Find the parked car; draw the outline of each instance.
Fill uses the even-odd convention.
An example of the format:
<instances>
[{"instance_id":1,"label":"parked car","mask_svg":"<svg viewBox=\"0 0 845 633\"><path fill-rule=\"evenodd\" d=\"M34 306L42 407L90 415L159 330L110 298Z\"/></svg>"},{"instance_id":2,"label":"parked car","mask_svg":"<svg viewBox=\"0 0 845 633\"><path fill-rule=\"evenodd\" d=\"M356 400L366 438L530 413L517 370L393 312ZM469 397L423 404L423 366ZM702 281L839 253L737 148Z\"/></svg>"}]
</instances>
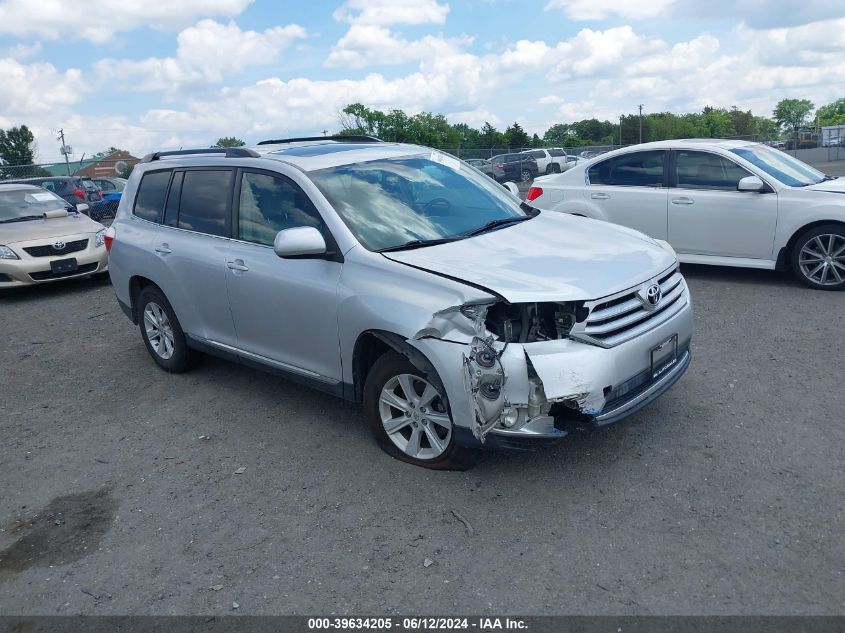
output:
<instances>
[{"instance_id":1,"label":"parked car","mask_svg":"<svg viewBox=\"0 0 845 633\"><path fill-rule=\"evenodd\" d=\"M92 178L93 182L101 189L104 197L113 192L122 192L124 189L127 182L127 179L116 177L111 177L109 178Z\"/></svg>"},{"instance_id":2,"label":"parked car","mask_svg":"<svg viewBox=\"0 0 845 633\"><path fill-rule=\"evenodd\" d=\"M74 277L101 273L107 270L108 260L104 243L105 227L82 214L86 206L83 202L75 207L55 194L33 185L2 183L0 187L0 289L12 288Z\"/></svg>"},{"instance_id":3,"label":"parked car","mask_svg":"<svg viewBox=\"0 0 845 633\"><path fill-rule=\"evenodd\" d=\"M72 205L86 204L88 209L84 212L97 222L107 216L112 217L111 206L104 200L101 190L90 177L72 176L65 177L38 177L19 179L4 180L3 183L19 183L39 186L58 195Z\"/></svg>"},{"instance_id":4,"label":"parked car","mask_svg":"<svg viewBox=\"0 0 845 633\"><path fill-rule=\"evenodd\" d=\"M809 287L830 290L845 290L845 185L845 179L827 175L785 153L761 144L729 140L693 139L649 143L615 151L560 175L539 178L526 198L539 208L601 219L631 227L659 239L667 240L677 251L681 262L782 270L789 268Z\"/></svg>"},{"instance_id":5,"label":"parked car","mask_svg":"<svg viewBox=\"0 0 845 633\"><path fill-rule=\"evenodd\" d=\"M497 181L502 182L511 180L516 181L527 182L538 175L539 171L537 162L535 158L521 153L511 153L495 156L490 159L494 169L494 176Z\"/></svg>"},{"instance_id":6,"label":"parked car","mask_svg":"<svg viewBox=\"0 0 845 633\"><path fill-rule=\"evenodd\" d=\"M494 170L492 163L488 160L482 159L468 159L464 162L476 168L483 173L488 176L495 179Z\"/></svg>"},{"instance_id":7,"label":"parked car","mask_svg":"<svg viewBox=\"0 0 845 633\"><path fill-rule=\"evenodd\" d=\"M559 173L567 170L571 165L567 163L567 153L561 148L552 148L548 149L535 149L523 151L522 154L532 157L537 161L538 172L541 174Z\"/></svg>"},{"instance_id":8,"label":"parked car","mask_svg":"<svg viewBox=\"0 0 845 633\"><path fill-rule=\"evenodd\" d=\"M473 169L461 169L460 160L428 148L355 136L267 141L256 147L159 152L146 157L132 172L116 219L106 233L111 279L120 307L138 327L148 352L161 368L172 373L188 370L198 350L275 372L362 404L368 424L379 445L396 458L431 468L467 468L475 461L481 447L527 448L562 438L570 429L602 427L617 422L654 400L679 378L689 364L692 321L690 297L670 247L629 229L561 214L536 211Z\"/></svg>"}]
</instances>

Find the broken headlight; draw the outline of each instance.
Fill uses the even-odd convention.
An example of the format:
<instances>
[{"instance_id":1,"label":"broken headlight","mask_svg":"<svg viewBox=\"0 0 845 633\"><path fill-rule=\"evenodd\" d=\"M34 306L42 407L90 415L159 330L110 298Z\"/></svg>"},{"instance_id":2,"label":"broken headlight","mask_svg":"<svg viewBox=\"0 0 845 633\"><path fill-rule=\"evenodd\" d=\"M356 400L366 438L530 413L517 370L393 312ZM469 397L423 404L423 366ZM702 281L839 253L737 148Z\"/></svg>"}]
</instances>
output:
<instances>
[{"instance_id":1,"label":"broken headlight","mask_svg":"<svg viewBox=\"0 0 845 633\"><path fill-rule=\"evenodd\" d=\"M545 302L541 303L521 303L515 304L497 303L488 307L484 326L500 341L506 342L523 343L566 338L576 322L585 320L587 311L581 302Z\"/></svg>"}]
</instances>

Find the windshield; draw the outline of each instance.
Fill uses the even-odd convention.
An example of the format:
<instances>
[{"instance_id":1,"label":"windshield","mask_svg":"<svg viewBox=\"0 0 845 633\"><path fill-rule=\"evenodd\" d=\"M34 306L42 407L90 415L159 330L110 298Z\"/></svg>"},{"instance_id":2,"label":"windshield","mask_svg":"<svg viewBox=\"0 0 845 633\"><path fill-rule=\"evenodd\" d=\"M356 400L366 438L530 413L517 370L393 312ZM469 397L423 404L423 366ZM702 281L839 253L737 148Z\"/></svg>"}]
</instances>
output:
<instances>
[{"instance_id":1,"label":"windshield","mask_svg":"<svg viewBox=\"0 0 845 633\"><path fill-rule=\"evenodd\" d=\"M0 192L0 222L12 221L23 218L40 218L47 211L68 209L68 203L61 198L48 191L39 189L14 189Z\"/></svg>"},{"instance_id":2,"label":"windshield","mask_svg":"<svg viewBox=\"0 0 845 633\"><path fill-rule=\"evenodd\" d=\"M328 168L309 173L310 177L364 247L374 251L399 247L410 242L442 241L464 237L491 222L513 218L519 220L529 216L520 208L520 202L488 177L462 165L459 160L438 152L421 156L387 159Z\"/></svg>"},{"instance_id":3,"label":"windshield","mask_svg":"<svg viewBox=\"0 0 845 633\"><path fill-rule=\"evenodd\" d=\"M800 187L818 183L824 181L826 176L821 172L789 155L782 151L763 146L735 148L730 151L743 158L786 185L796 187Z\"/></svg>"}]
</instances>

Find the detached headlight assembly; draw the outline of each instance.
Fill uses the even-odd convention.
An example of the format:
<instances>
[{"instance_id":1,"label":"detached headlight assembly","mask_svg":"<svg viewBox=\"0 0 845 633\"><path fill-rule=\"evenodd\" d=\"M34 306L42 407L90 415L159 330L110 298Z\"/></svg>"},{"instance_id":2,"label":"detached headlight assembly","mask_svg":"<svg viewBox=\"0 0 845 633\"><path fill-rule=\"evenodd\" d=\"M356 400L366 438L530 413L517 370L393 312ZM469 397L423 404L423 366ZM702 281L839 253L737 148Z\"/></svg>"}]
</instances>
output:
<instances>
[{"instance_id":1,"label":"detached headlight assembly","mask_svg":"<svg viewBox=\"0 0 845 633\"><path fill-rule=\"evenodd\" d=\"M16 253L8 247L4 245L0 245L0 259L15 260L19 259Z\"/></svg>"},{"instance_id":2,"label":"detached headlight assembly","mask_svg":"<svg viewBox=\"0 0 845 633\"><path fill-rule=\"evenodd\" d=\"M96 233L95 240L95 247L104 246L105 242L105 235L106 229L102 229Z\"/></svg>"}]
</instances>

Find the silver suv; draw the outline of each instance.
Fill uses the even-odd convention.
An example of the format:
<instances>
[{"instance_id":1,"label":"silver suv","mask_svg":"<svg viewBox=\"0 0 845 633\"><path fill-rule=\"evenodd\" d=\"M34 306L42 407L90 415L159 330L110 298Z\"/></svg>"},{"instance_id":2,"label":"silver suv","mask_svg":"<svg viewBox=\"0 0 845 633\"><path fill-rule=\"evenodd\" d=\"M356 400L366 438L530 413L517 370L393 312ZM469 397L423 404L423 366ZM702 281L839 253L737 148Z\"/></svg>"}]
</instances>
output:
<instances>
[{"instance_id":1,"label":"silver suv","mask_svg":"<svg viewBox=\"0 0 845 633\"><path fill-rule=\"evenodd\" d=\"M635 231L598 221L534 209L466 163L432 149L362 137L269 140L256 147L162 152L147 156L133 171L106 239L112 283L123 311L138 326L151 357L169 372L187 371L200 351L269 370L363 405L366 419L378 443L393 457L431 468L468 468L486 447L527 449L559 439L575 428L595 428L615 423L654 400L679 379L689 365L692 318L690 297L672 248Z\"/></svg>"}]
</instances>

